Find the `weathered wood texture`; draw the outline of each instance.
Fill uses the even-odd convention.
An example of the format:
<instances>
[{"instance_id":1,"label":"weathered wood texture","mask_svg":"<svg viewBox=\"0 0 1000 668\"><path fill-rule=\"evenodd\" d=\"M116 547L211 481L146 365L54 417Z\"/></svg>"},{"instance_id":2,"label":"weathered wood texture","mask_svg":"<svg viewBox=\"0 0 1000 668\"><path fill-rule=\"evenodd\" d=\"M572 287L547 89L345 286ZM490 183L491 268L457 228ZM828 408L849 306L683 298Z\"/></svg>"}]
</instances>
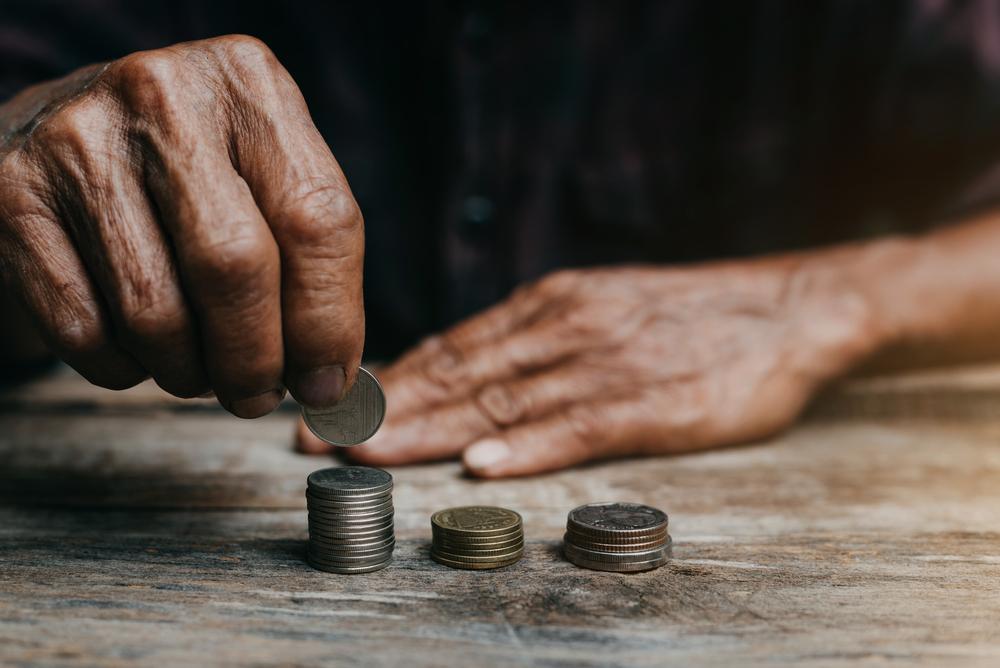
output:
<instances>
[{"instance_id":1,"label":"weathered wood texture","mask_svg":"<svg viewBox=\"0 0 1000 668\"><path fill-rule=\"evenodd\" d=\"M1000 665L1000 382L996 368L856 381L818 400L805 424L769 443L681 457L614 462L532 479L484 483L464 479L454 463L395 469L399 546L391 568L366 576L337 576L314 571L304 564L304 476L325 462L289 451L293 409L256 422L236 421L206 403L183 405L145 386L122 394L104 393L65 373L0 397L0 663L14 665L332 665L840 665L850 663L937 665ZM652 573L621 575L580 570L560 558L558 548L567 510L582 502L607 499L645 501L668 511L675 543L673 563ZM472 502L503 504L523 512L529 546L522 563L496 572L456 572L428 560L429 514L437 508Z\"/></svg>"}]
</instances>

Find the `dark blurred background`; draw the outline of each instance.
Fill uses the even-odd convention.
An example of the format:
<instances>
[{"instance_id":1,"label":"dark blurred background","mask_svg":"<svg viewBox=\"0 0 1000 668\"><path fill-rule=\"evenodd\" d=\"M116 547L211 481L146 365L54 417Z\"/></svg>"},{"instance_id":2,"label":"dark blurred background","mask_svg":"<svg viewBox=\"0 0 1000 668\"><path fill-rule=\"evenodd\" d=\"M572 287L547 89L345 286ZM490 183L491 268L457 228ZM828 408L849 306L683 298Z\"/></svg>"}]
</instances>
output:
<instances>
[{"instance_id":1,"label":"dark blurred background","mask_svg":"<svg viewBox=\"0 0 1000 668\"><path fill-rule=\"evenodd\" d=\"M532 3L430 2L401 3L69 0L2 0L0 7L0 99L83 65L177 42L229 33L249 33L265 40L296 79L323 134L343 167L365 215L368 234L366 281L369 355L388 358L418 338L500 299L517 284L559 267L631 262L677 263L798 248L927 227L969 210L990 205L1000 192L1000 177L992 175L1000 144L1000 7L995 2L566 2Z\"/></svg>"}]
</instances>

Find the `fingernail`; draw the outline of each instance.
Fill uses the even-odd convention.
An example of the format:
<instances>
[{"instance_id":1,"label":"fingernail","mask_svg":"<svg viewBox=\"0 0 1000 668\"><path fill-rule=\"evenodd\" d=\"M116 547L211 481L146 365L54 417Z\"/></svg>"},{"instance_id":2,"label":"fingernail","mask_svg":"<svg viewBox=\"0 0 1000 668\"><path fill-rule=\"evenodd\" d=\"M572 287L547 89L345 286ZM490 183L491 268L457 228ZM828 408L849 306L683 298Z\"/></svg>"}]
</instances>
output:
<instances>
[{"instance_id":1,"label":"fingernail","mask_svg":"<svg viewBox=\"0 0 1000 668\"><path fill-rule=\"evenodd\" d=\"M284 390L272 390L255 396L243 399L232 401L230 405L230 411L239 417L250 419L260 417L269 413L275 409L284 397Z\"/></svg>"},{"instance_id":2,"label":"fingernail","mask_svg":"<svg viewBox=\"0 0 1000 668\"><path fill-rule=\"evenodd\" d=\"M463 457L465 465L469 468L479 470L488 468L508 458L511 454L511 450L507 443L499 439L492 438L479 441L467 448Z\"/></svg>"},{"instance_id":3,"label":"fingernail","mask_svg":"<svg viewBox=\"0 0 1000 668\"><path fill-rule=\"evenodd\" d=\"M346 378L344 368L340 366L331 366L319 368L302 375L297 384L297 393L296 398L308 406L319 408L331 406L339 401L343 394Z\"/></svg>"}]
</instances>

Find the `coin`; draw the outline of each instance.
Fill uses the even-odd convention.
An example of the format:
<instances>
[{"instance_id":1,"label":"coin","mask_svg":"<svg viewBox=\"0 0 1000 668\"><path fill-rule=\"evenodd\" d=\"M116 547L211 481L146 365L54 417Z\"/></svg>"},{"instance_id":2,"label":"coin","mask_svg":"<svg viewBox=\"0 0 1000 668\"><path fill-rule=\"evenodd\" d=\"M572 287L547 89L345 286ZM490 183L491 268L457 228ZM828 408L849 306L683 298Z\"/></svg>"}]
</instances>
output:
<instances>
[{"instance_id":1,"label":"coin","mask_svg":"<svg viewBox=\"0 0 1000 668\"><path fill-rule=\"evenodd\" d=\"M345 538L355 538L360 539L373 538L384 534L393 531L393 523L391 520L377 526L365 527L347 526L349 527L333 526L321 521L309 523L310 531L328 540L337 540Z\"/></svg>"},{"instance_id":2,"label":"coin","mask_svg":"<svg viewBox=\"0 0 1000 668\"><path fill-rule=\"evenodd\" d=\"M613 572L636 572L649 570L657 568L665 564L669 560L667 556L654 560L644 562L620 563L605 562L586 559L578 557L567 557L570 561L578 566L592 570L608 571Z\"/></svg>"},{"instance_id":3,"label":"coin","mask_svg":"<svg viewBox=\"0 0 1000 668\"><path fill-rule=\"evenodd\" d=\"M391 563L392 559L391 556L384 561L369 565L357 566L353 566L331 565L321 561L309 559L309 564L318 570L339 574L362 574L369 573L383 569Z\"/></svg>"},{"instance_id":4,"label":"coin","mask_svg":"<svg viewBox=\"0 0 1000 668\"><path fill-rule=\"evenodd\" d=\"M330 444L341 446L357 446L372 437L381 425L385 415L386 405L384 393L378 381L372 373L362 367L358 371L357 379L354 384L337 404L326 408L315 408L302 405L302 415L307 426L317 437Z\"/></svg>"},{"instance_id":5,"label":"coin","mask_svg":"<svg viewBox=\"0 0 1000 668\"><path fill-rule=\"evenodd\" d=\"M345 520L360 521L378 516L392 513L394 509L392 501L381 503L377 505L366 508L348 508L325 506L311 503L307 503L307 508L310 513L314 513L318 515L327 515Z\"/></svg>"},{"instance_id":6,"label":"coin","mask_svg":"<svg viewBox=\"0 0 1000 668\"><path fill-rule=\"evenodd\" d=\"M318 551L339 551L358 550L365 551L370 550L394 548L395 544L395 540L394 536L378 538L365 542L347 542L349 543L331 541L317 536L312 536L309 541L309 545L310 549L314 548Z\"/></svg>"},{"instance_id":7,"label":"coin","mask_svg":"<svg viewBox=\"0 0 1000 668\"><path fill-rule=\"evenodd\" d=\"M308 555L311 559L315 559L333 564L356 565L360 565L370 563L376 563L386 560L385 550L380 553L365 553L343 554L320 551L310 548Z\"/></svg>"},{"instance_id":8,"label":"coin","mask_svg":"<svg viewBox=\"0 0 1000 668\"><path fill-rule=\"evenodd\" d=\"M376 524L369 524L357 525L353 524L345 525L331 525L323 520L310 519L308 522L310 532L321 536L325 536L329 538L335 538L340 535L348 534L353 535L360 535L370 533L375 533L393 527L393 521L391 515L387 520L382 521Z\"/></svg>"},{"instance_id":9,"label":"coin","mask_svg":"<svg viewBox=\"0 0 1000 668\"><path fill-rule=\"evenodd\" d=\"M509 533L521 526L522 522L521 516L516 512L503 508L487 506L468 506L447 509L434 513L431 519L433 529L444 530L450 535L493 536Z\"/></svg>"},{"instance_id":10,"label":"coin","mask_svg":"<svg viewBox=\"0 0 1000 668\"><path fill-rule=\"evenodd\" d=\"M500 550L508 550L523 545L523 535L516 538L500 542L488 543L479 543L469 544L442 538L435 541L434 544L449 552L460 552L472 554Z\"/></svg>"},{"instance_id":11,"label":"coin","mask_svg":"<svg viewBox=\"0 0 1000 668\"><path fill-rule=\"evenodd\" d=\"M443 565L458 569L477 570L482 570L499 568L508 566L513 564L520 560L521 555L503 561L487 562L478 562L474 563L455 561L451 560L432 551L431 554L432 559Z\"/></svg>"},{"instance_id":12,"label":"coin","mask_svg":"<svg viewBox=\"0 0 1000 668\"><path fill-rule=\"evenodd\" d=\"M337 536L322 535L314 533L310 535L310 543L315 543L321 546L328 546L333 548L351 546L360 546L368 544L387 543L389 539L394 538L394 532L392 527L377 533L373 533L361 538L356 538L352 537L348 538L343 535Z\"/></svg>"},{"instance_id":13,"label":"coin","mask_svg":"<svg viewBox=\"0 0 1000 668\"><path fill-rule=\"evenodd\" d=\"M351 510L369 508L374 505L388 501L391 501L391 491L385 492L358 500L339 500L346 497L338 497L340 498L326 497L312 494L307 490L306 495L307 505L325 508Z\"/></svg>"},{"instance_id":14,"label":"coin","mask_svg":"<svg viewBox=\"0 0 1000 668\"><path fill-rule=\"evenodd\" d=\"M615 562L623 563L626 562L640 562L654 560L661 558L665 555L665 545L654 549L637 552L607 552L588 549L577 546L572 543L564 543L564 550L569 557L570 553L594 561Z\"/></svg>"},{"instance_id":15,"label":"coin","mask_svg":"<svg viewBox=\"0 0 1000 668\"><path fill-rule=\"evenodd\" d=\"M580 535L568 530L564 535L564 541L567 542L581 544L586 544L589 548L611 552L623 552L640 551L646 549L653 549L662 545L667 538L667 534L660 535L651 540L645 540L642 542L620 542L612 540L607 542L599 542Z\"/></svg>"},{"instance_id":16,"label":"coin","mask_svg":"<svg viewBox=\"0 0 1000 668\"><path fill-rule=\"evenodd\" d=\"M580 506L570 511L567 522L567 528L586 535L615 537L624 536L645 536L664 532L668 525L668 516L659 510L642 504L613 502L611 503L597 503Z\"/></svg>"},{"instance_id":17,"label":"coin","mask_svg":"<svg viewBox=\"0 0 1000 668\"><path fill-rule=\"evenodd\" d=\"M478 545L489 544L514 540L520 540L524 537L521 528L511 532L489 536L480 536L459 534L454 532L449 532L432 527L432 534L434 537L469 546L474 547Z\"/></svg>"},{"instance_id":18,"label":"coin","mask_svg":"<svg viewBox=\"0 0 1000 668\"><path fill-rule=\"evenodd\" d=\"M501 561L514 558L518 558L523 555L524 550L523 545L513 550L499 550L492 553L482 554L454 553L434 547L433 550L434 553L452 561L459 561L465 563L481 563Z\"/></svg>"},{"instance_id":19,"label":"coin","mask_svg":"<svg viewBox=\"0 0 1000 668\"><path fill-rule=\"evenodd\" d=\"M579 532L571 528L567 528L565 539L573 541L581 541L591 543L597 543L619 547L623 549L632 549L647 543L655 543L662 542L669 534L665 531L658 532L653 534L638 536L592 535Z\"/></svg>"},{"instance_id":20,"label":"coin","mask_svg":"<svg viewBox=\"0 0 1000 668\"><path fill-rule=\"evenodd\" d=\"M318 494L338 500L354 500L354 495L368 495L384 493L391 489L393 480L391 475L387 472L376 468L360 466L343 466L316 470L307 477L308 492L312 494Z\"/></svg>"}]
</instances>

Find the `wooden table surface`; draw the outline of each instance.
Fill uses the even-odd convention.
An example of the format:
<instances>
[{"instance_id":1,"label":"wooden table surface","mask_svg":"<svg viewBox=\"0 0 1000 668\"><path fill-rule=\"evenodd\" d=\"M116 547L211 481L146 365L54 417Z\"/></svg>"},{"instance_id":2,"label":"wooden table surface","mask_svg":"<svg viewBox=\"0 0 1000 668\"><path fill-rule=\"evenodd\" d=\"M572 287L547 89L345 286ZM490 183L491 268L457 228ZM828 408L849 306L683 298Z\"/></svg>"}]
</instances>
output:
<instances>
[{"instance_id":1,"label":"wooden table surface","mask_svg":"<svg viewBox=\"0 0 1000 668\"><path fill-rule=\"evenodd\" d=\"M57 666L246 664L377 665L837 665L859 662L898 665L1000 665L1000 369L986 367L901 378L855 381L818 399L803 425L768 443L679 457L615 462L528 479L484 483L465 479L456 463L394 469L398 547L391 567L370 575L340 576L314 571L303 562L306 533L304 479L326 460L292 454L289 445L295 405L259 421L238 421L206 402L173 401L147 385L119 394L92 388L67 371L0 395L0 664ZM675 548L672 563L654 572L626 575L586 571L565 562L558 553L567 511L580 503L602 500L644 501L668 511ZM437 508L472 503L502 504L523 513L529 545L519 565L491 572L454 571L428 560L429 516Z\"/></svg>"}]
</instances>

